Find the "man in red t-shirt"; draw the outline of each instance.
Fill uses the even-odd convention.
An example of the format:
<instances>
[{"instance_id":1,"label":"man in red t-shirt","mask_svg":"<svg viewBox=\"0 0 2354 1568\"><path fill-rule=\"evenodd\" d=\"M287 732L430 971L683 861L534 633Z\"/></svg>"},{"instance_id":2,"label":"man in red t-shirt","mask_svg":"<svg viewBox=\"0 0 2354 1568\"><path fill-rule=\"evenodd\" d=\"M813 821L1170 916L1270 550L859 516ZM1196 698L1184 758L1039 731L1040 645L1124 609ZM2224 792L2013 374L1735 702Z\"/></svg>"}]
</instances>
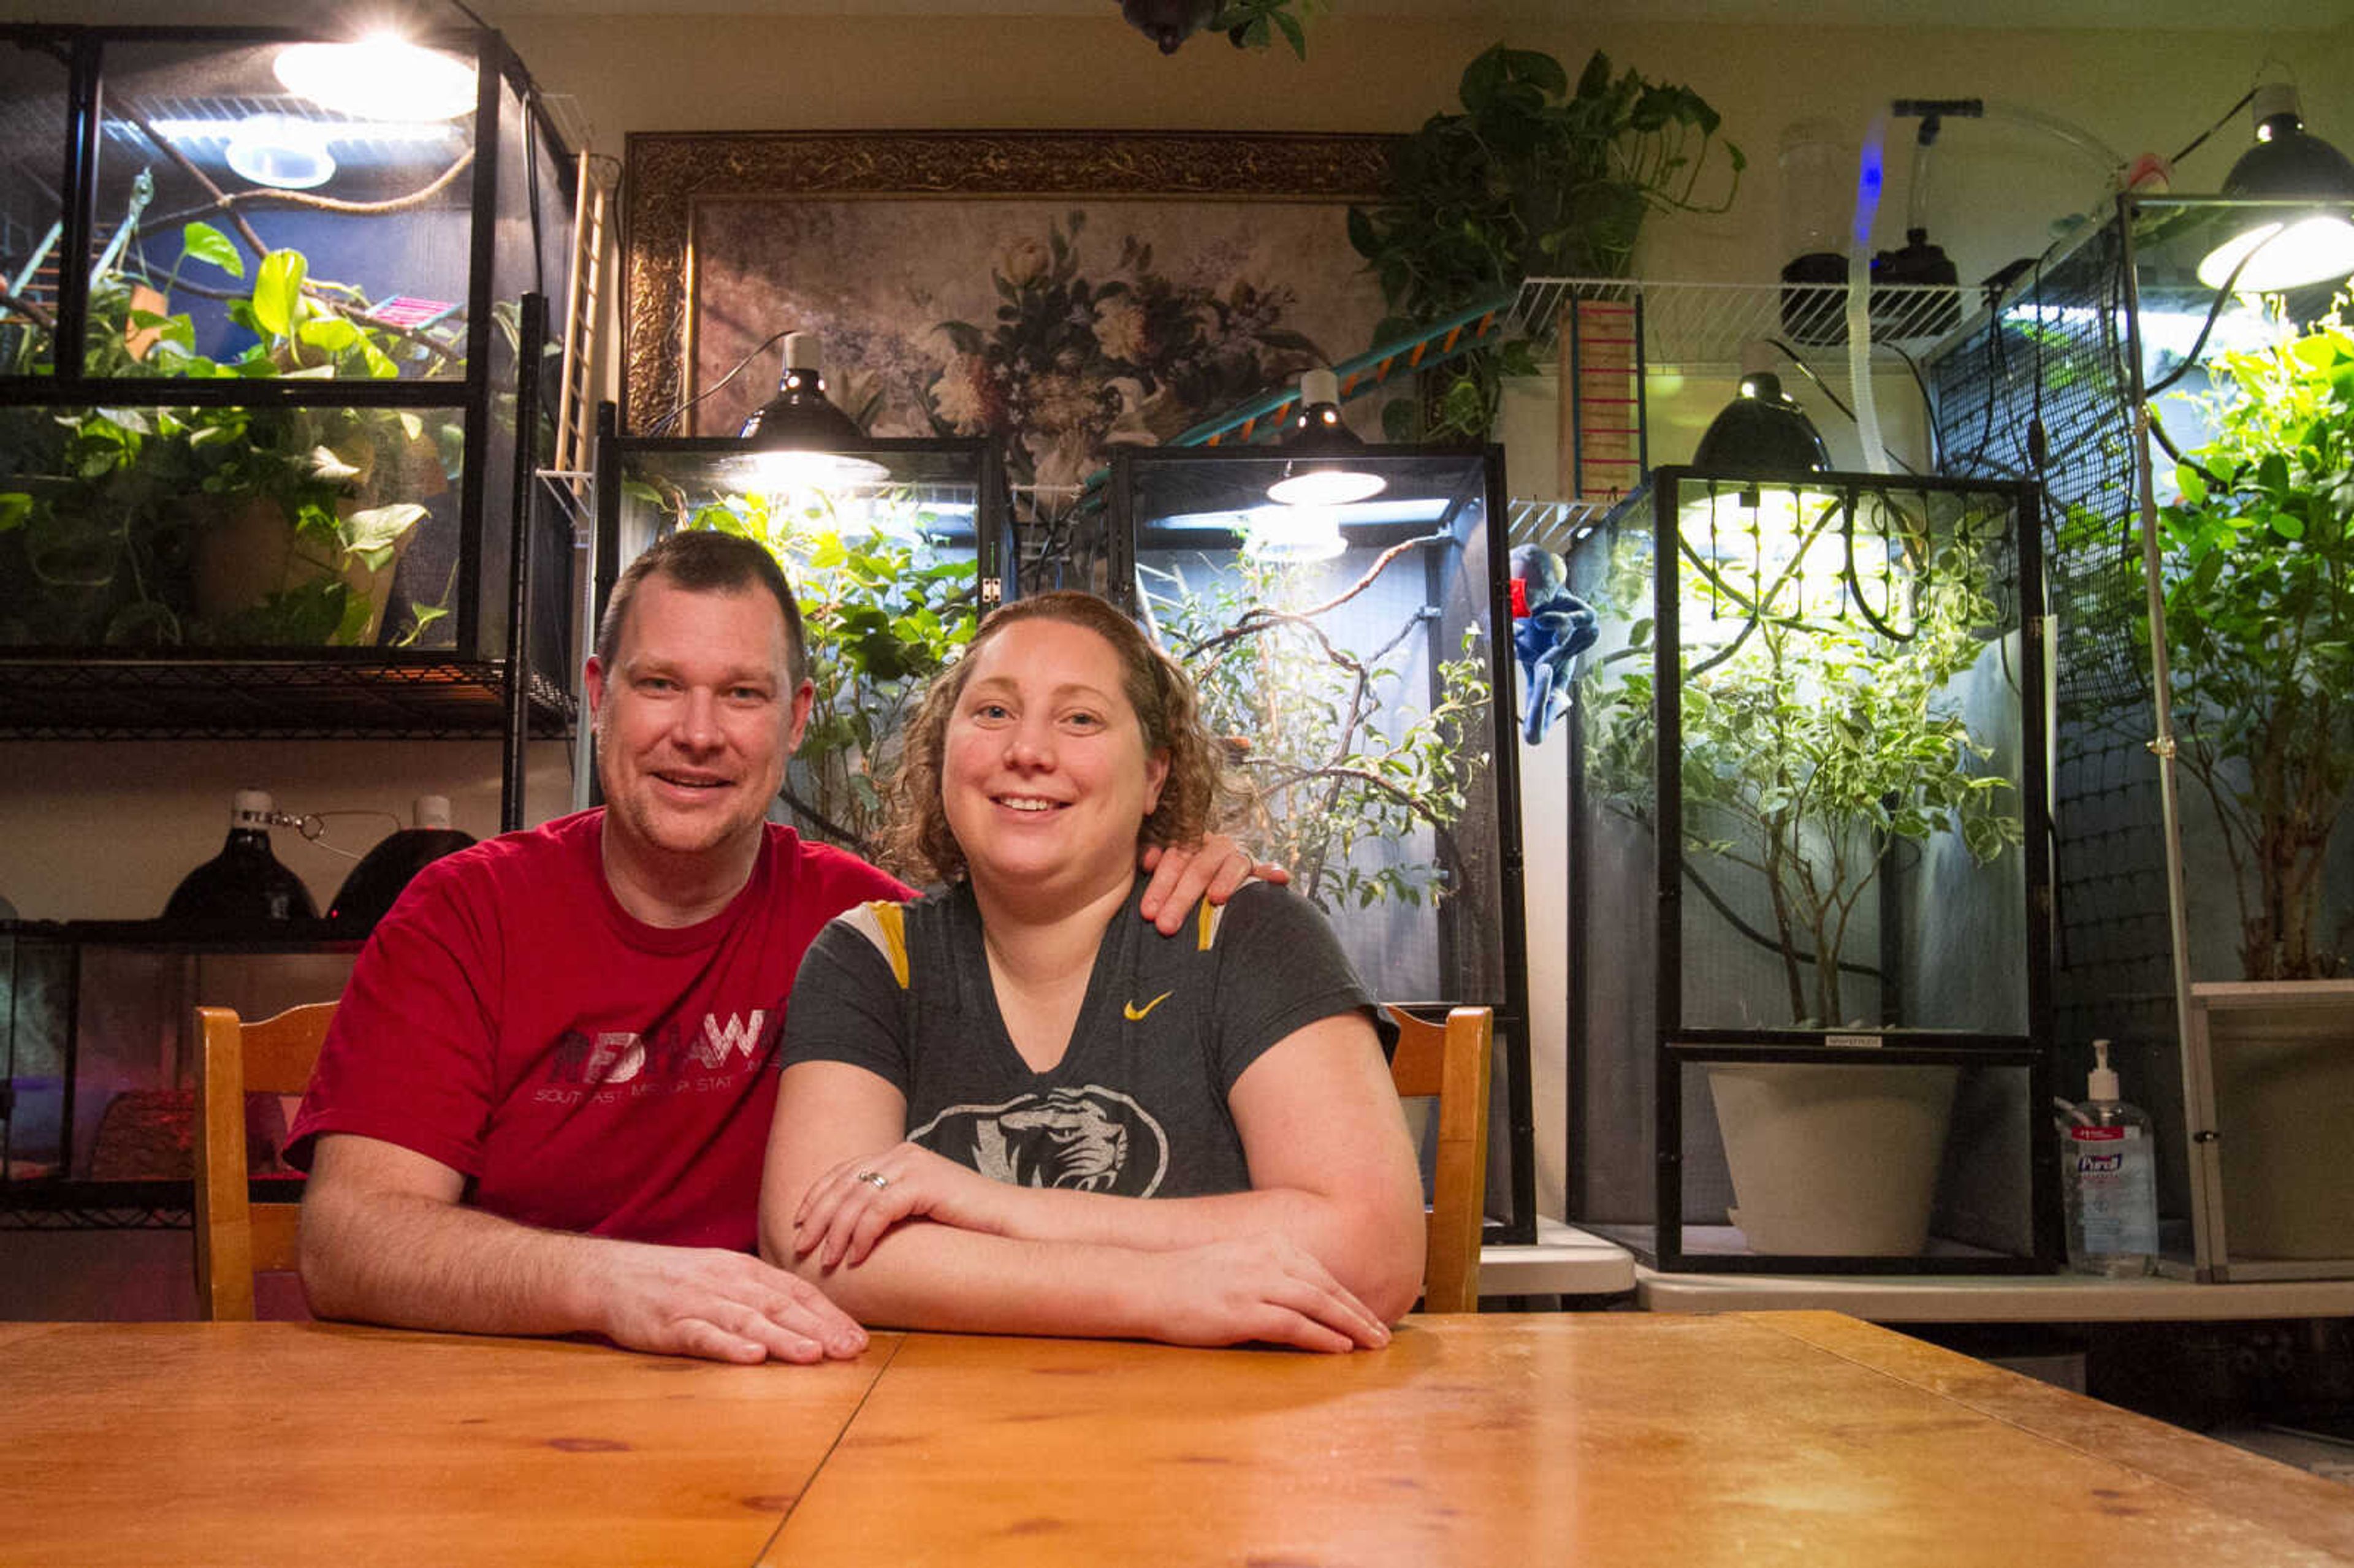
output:
<instances>
[{"instance_id":1,"label":"man in red t-shirt","mask_svg":"<svg viewBox=\"0 0 2354 1568\"><path fill-rule=\"evenodd\" d=\"M586 674L606 806L480 844L423 870L361 953L294 1127L287 1157L311 1171L302 1224L302 1273L312 1309L323 1316L491 1334L595 1332L631 1348L743 1361L854 1356L865 1334L815 1287L755 1256L757 1203L787 995L806 947L832 916L867 900L909 895L894 877L764 820L812 705L799 612L783 577L763 548L725 534L673 534L633 562L617 584ZM1214 838L1200 853L1162 856L1145 914L1171 930L1204 893L1219 901L1251 871L1249 857Z\"/></svg>"}]
</instances>

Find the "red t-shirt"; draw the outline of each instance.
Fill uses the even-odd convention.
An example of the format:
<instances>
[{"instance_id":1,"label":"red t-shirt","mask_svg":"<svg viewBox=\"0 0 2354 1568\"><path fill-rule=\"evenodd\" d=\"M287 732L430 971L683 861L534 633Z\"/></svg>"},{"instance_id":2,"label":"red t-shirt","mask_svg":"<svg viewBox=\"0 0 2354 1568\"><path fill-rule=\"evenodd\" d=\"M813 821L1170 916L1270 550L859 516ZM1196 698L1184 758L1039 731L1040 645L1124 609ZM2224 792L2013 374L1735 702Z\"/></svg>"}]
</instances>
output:
<instances>
[{"instance_id":1,"label":"red t-shirt","mask_svg":"<svg viewBox=\"0 0 2354 1568\"><path fill-rule=\"evenodd\" d=\"M807 946L831 918L866 900L907 898L904 885L843 851L802 842L792 830L771 825L748 885L722 913L687 928L652 927L624 912L606 884L600 859L601 810L590 810L487 842L428 865L416 878L360 954L292 1130L286 1157L306 1170L318 1134L357 1133L416 1150L464 1174L470 1204L533 1226L651 1242L749 1250L756 1245L758 1183L779 1078L774 1061L788 994Z\"/></svg>"}]
</instances>

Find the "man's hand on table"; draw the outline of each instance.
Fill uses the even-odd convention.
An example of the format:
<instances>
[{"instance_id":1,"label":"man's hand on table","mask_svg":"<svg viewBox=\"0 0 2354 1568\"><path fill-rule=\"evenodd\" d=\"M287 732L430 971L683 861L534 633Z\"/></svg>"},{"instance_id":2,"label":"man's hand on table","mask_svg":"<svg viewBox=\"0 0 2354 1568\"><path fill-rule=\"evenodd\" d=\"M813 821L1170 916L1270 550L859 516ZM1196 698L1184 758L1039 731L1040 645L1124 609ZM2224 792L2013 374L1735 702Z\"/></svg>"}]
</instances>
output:
<instances>
[{"instance_id":1,"label":"man's hand on table","mask_svg":"<svg viewBox=\"0 0 2354 1568\"><path fill-rule=\"evenodd\" d=\"M812 1285L748 1255L724 1250L614 1243L588 1284L598 1294L596 1311L600 1331L619 1345L636 1350L744 1363L775 1360L804 1364L858 1356L867 1348L866 1331Z\"/></svg>"}]
</instances>

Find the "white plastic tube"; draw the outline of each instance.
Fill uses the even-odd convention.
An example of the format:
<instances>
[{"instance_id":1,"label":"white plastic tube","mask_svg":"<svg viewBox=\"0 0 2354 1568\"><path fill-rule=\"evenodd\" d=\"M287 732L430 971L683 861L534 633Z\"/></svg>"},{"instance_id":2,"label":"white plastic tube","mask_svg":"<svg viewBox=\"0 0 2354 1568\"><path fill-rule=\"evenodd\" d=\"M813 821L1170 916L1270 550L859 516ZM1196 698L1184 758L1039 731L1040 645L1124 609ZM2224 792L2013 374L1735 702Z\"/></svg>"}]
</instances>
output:
<instances>
[{"instance_id":1,"label":"white plastic tube","mask_svg":"<svg viewBox=\"0 0 2354 1568\"><path fill-rule=\"evenodd\" d=\"M1866 131L1860 152L1856 209L1850 237L1845 314L1850 391L1865 471L1876 473L1888 471L1878 420L1870 369L1871 343L1870 329L1872 234L1883 184L1886 115L1875 115Z\"/></svg>"}]
</instances>

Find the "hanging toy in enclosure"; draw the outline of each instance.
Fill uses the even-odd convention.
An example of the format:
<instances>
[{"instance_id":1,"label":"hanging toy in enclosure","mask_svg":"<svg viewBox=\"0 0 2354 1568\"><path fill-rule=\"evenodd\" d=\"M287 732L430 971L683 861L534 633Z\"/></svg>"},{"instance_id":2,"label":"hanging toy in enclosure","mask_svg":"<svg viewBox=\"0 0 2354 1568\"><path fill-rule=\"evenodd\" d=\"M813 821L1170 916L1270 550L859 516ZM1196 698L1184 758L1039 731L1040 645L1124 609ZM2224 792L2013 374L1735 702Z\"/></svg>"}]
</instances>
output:
<instances>
[{"instance_id":1,"label":"hanging toy in enclosure","mask_svg":"<svg viewBox=\"0 0 2354 1568\"><path fill-rule=\"evenodd\" d=\"M1600 632L1596 611L1566 588L1566 567L1561 556L1535 545L1523 545L1511 551L1510 581L1514 647L1524 680L1523 735L1528 744L1539 744L1550 721L1567 706L1569 684L1576 655L1593 644Z\"/></svg>"}]
</instances>

